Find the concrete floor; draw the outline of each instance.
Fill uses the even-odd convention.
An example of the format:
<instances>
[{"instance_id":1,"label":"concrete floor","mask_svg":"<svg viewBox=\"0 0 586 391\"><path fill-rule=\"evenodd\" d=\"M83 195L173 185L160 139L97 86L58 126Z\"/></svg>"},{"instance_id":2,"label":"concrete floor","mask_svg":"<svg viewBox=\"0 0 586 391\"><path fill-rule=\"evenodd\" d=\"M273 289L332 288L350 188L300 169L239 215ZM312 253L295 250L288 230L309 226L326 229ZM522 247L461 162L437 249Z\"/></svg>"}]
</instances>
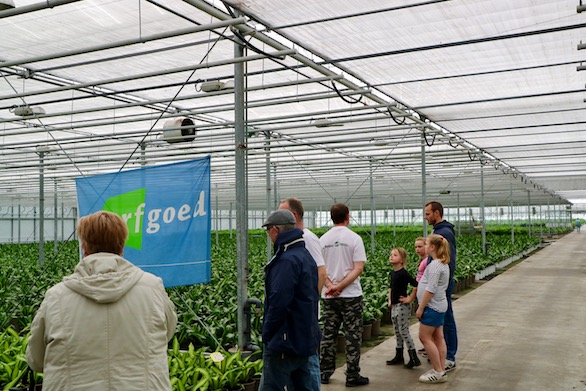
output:
<instances>
[{"instance_id":1,"label":"concrete floor","mask_svg":"<svg viewBox=\"0 0 586 391\"><path fill-rule=\"evenodd\" d=\"M385 365L385 361L394 355L396 339L392 337L361 356L361 375L370 377L370 384L360 388L366 390L442 390L471 391L493 390L546 391L586 391L586 232L572 232L535 253L508 270L454 301L454 310L459 334L459 349L457 355L457 369L449 374L448 381L442 384L425 384L418 382L418 377L431 367L423 357L421 366L413 370ZM346 390L344 366L336 370L328 385L321 386L324 391ZM418 339L418 324L414 324L410 330L418 348L422 346Z\"/></svg>"}]
</instances>

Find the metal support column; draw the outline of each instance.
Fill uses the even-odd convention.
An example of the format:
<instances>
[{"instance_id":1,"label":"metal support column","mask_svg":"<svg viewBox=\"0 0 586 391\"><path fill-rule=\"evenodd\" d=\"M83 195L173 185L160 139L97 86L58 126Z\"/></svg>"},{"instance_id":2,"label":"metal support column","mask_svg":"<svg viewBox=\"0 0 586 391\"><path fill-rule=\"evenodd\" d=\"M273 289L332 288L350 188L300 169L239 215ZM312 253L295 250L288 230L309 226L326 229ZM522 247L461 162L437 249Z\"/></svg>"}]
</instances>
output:
<instances>
[{"instance_id":1,"label":"metal support column","mask_svg":"<svg viewBox=\"0 0 586 391\"><path fill-rule=\"evenodd\" d=\"M215 183L215 208L214 213L215 217L214 219L215 235L216 245L219 245L219 228L220 230L219 223L219 206L218 193L219 195L218 188L218 183Z\"/></svg>"},{"instance_id":2,"label":"metal support column","mask_svg":"<svg viewBox=\"0 0 586 391\"><path fill-rule=\"evenodd\" d=\"M550 200L548 197L547 206L547 227L548 237L551 237L551 227L552 221L551 223L550 205Z\"/></svg>"},{"instance_id":3,"label":"metal support column","mask_svg":"<svg viewBox=\"0 0 586 391\"><path fill-rule=\"evenodd\" d=\"M375 210L375 205L373 185L373 174L372 159L369 163L370 173L370 198L371 208L370 212L371 228L371 255L372 253L374 256L375 248L376 223Z\"/></svg>"},{"instance_id":4,"label":"metal support column","mask_svg":"<svg viewBox=\"0 0 586 391\"><path fill-rule=\"evenodd\" d=\"M57 221L58 213L58 207L57 186L57 179L54 179L54 217L53 215L54 221L54 253L57 254L58 244L57 246L58 240L58 219Z\"/></svg>"},{"instance_id":5,"label":"metal support column","mask_svg":"<svg viewBox=\"0 0 586 391\"><path fill-rule=\"evenodd\" d=\"M459 236L461 235L461 231L460 214L460 195L461 194L457 193L457 235Z\"/></svg>"},{"instance_id":6,"label":"metal support column","mask_svg":"<svg viewBox=\"0 0 586 391\"><path fill-rule=\"evenodd\" d=\"M275 165L273 168L273 185L274 205L274 209L277 209L279 204L278 193L277 173L277 168Z\"/></svg>"},{"instance_id":7,"label":"metal support column","mask_svg":"<svg viewBox=\"0 0 586 391\"><path fill-rule=\"evenodd\" d=\"M427 221L425 218L425 204L427 203L426 186L426 152L425 148L426 144L425 135L425 129L422 130L421 137L421 169L422 191L422 199L423 217L422 221L423 225L423 236L427 238Z\"/></svg>"},{"instance_id":8,"label":"metal support column","mask_svg":"<svg viewBox=\"0 0 586 391\"><path fill-rule=\"evenodd\" d=\"M46 153L44 147L38 148L39 162L39 265L43 265L45 260L44 247L44 157Z\"/></svg>"},{"instance_id":9,"label":"metal support column","mask_svg":"<svg viewBox=\"0 0 586 391\"><path fill-rule=\"evenodd\" d=\"M60 234L61 241L64 241L65 234L64 230L65 218L65 211L64 204L62 201L61 206L61 236Z\"/></svg>"},{"instance_id":10,"label":"metal support column","mask_svg":"<svg viewBox=\"0 0 586 391\"><path fill-rule=\"evenodd\" d=\"M229 211L229 225L230 239L234 238L233 237L232 228L232 218L233 204L234 203L230 202Z\"/></svg>"},{"instance_id":11,"label":"metal support column","mask_svg":"<svg viewBox=\"0 0 586 391\"><path fill-rule=\"evenodd\" d=\"M145 166L147 162L146 161L146 143L142 142L138 145L140 145L140 164L141 166Z\"/></svg>"},{"instance_id":12,"label":"metal support column","mask_svg":"<svg viewBox=\"0 0 586 391\"><path fill-rule=\"evenodd\" d=\"M21 206L19 203L18 208L18 242L20 245L21 241Z\"/></svg>"},{"instance_id":13,"label":"metal support column","mask_svg":"<svg viewBox=\"0 0 586 391\"><path fill-rule=\"evenodd\" d=\"M245 333L245 318L244 309L247 299L248 249L248 211L246 202L247 198L246 161L246 135L244 95L244 64L237 61L234 65L234 86L235 116L234 120L235 126L235 153L236 207L236 217L237 263L237 294L238 306L237 311L238 345L239 349L244 350L249 342ZM237 40L235 40L234 47L234 57L237 59L244 56L244 46Z\"/></svg>"},{"instance_id":14,"label":"metal support column","mask_svg":"<svg viewBox=\"0 0 586 391\"><path fill-rule=\"evenodd\" d=\"M528 208L527 206L528 214L528 235L531 236L531 223L532 223L531 219L531 215L532 211L531 204L530 190L527 190L528 198Z\"/></svg>"},{"instance_id":15,"label":"metal support column","mask_svg":"<svg viewBox=\"0 0 586 391\"><path fill-rule=\"evenodd\" d=\"M482 250L484 255L488 254L487 253L486 231L485 212L484 188L484 166L481 160L480 165L481 191L480 204L480 218L482 226Z\"/></svg>"},{"instance_id":16,"label":"metal support column","mask_svg":"<svg viewBox=\"0 0 586 391\"><path fill-rule=\"evenodd\" d=\"M540 237L543 237L543 221L542 206L540 202L539 209L539 221Z\"/></svg>"},{"instance_id":17,"label":"metal support column","mask_svg":"<svg viewBox=\"0 0 586 391\"><path fill-rule=\"evenodd\" d=\"M514 230L515 232L514 225L514 221L513 202L513 189L512 180L510 183L510 210L511 230L511 243L514 243Z\"/></svg>"},{"instance_id":18,"label":"metal support column","mask_svg":"<svg viewBox=\"0 0 586 391\"><path fill-rule=\"evenodd\" d=\"M10 232L11 230L10 237L10 243L14 243L14 207L15 206L11 205L11 227Z\"/></svg>"},{"instance_id":19,"label":"metal support column","mask_svg":"<svg viewBox=\"0 0 586 391\"><path fill-rule=\"evenodd\" d=\"M396 197L394 196L393 196L393 234L395 237L396 233L396 200L395 202Z\"/></svg>"},{"instance_id":20,"label":"metal support column","mask_svg":"<svg viewBox=\"0 0 586 391\"><path fill-rule=\"evenodd\" d=\"M265 164L266 186L266 208L267 218L271 211L271 181L270 158L270 143L271 135L269 131L266 131L265 134L266 139L265 142ZM267 259L270 259L272 254L272 242L269 236L267 234L267 242L266 255Z\"/></svg>"}]
</instances>

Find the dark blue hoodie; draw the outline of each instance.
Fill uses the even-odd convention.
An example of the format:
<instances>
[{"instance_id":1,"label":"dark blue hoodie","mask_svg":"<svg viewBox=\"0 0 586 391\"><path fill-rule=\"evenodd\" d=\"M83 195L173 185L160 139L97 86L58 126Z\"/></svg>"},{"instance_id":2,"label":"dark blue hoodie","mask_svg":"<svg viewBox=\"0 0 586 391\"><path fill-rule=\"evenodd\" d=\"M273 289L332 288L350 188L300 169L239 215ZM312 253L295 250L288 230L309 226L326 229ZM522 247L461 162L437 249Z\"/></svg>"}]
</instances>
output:
<instances>
[{"instance_id":1,"label":"dark blue hoodie","mask_svg":"<svg viewBox=\"0 0 586 391\"><path fill-rule=\"evenodd\" d=\"M299 357L307 357L317 353L321 337L317 316L319 298L317 285L318 280L316 263L305 247L305 243L302 237L302 230L296 228L279 234L274 245L275 254L265 268L265 288L264 319L262 331L262 338L265 349Z\"/></svg>"},{"instance_id":2,"label":"dark blue hoodie","mask_svg":"<svg viewBox=\"0 0 586 391\"><path fill-rule=\"evenodd\" d=\"M455 236L454 225L445 220L435 225L434 224L432 233L440 235L448 241L450 245L450 262L449 266L450 272L450 278L453 278L454 276L456 265L456 240Z\"/></svg>"}]
</instances>

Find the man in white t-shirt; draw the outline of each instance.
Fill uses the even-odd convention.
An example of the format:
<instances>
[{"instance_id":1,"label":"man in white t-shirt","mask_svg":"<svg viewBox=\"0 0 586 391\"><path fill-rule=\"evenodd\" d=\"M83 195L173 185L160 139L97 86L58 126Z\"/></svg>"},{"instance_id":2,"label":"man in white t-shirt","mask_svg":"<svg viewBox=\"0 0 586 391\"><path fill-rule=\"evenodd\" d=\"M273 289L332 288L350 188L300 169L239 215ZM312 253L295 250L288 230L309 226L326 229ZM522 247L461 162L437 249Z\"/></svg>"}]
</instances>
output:
<instances>
[{"instance_id":1,"label":"man in white t-shirt","mask_svg":"<svg viewBox=\"0 0 586 391\"><path fill-rule=\"evenodd\" d=\"M286 209L292 212L295 217L296 222L295 226L303 231L303 236L305 243L307 249L315 261L318 269L318 289L320 294L325 283L326 275L326 269L318 237L308 229L304 227L303 217L304 215L304 209L301 201L297 198L288 198L280 202L279 209Z\"/></svg>"},{"instance_id":2,"label":"man in white t-shirt","mask_svg":"<svg viewBox=\"0 0 586 391\"><path fill-rule=\"evenodd\" d=\"M346 378L346 386L351 387L369 384L369 379L360 375L360 354L362 331L362 290L359 277L363 272L366 256L364 244L360 236L348 228L350 217L348 206L341 204L335 204L330 209L330 213L334 226L320 238L320 242L327 272L325 286L322 291L323 307L323 332L320 350L321 384L328 384L330 376L335 372L336 339L341 323L343 323L346 340L346 359L347 363Z\"/></svg>"}]
</instances>

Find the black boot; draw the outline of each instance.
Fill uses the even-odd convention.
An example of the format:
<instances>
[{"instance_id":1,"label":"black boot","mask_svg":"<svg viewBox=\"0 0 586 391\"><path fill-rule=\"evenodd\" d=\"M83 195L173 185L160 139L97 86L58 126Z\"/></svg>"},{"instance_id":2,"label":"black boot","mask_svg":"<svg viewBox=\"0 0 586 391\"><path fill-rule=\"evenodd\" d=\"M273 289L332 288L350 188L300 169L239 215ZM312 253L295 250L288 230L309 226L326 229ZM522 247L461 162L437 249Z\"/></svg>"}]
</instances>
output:
<instances>
[{"instance_id":1,"label":"black boot","mask_svg":"<svg viewBox=\"0 0 586 391\"><path fill-rule=\"evenodd\" d=\"M390 360L387 360L386 363L388 365L395 365L404 364L404 359L403 355L404 349L402 348L396 348L396 354L394 358Z\"/></svg>"},{"instance_id":2,"label":"black boot","mask_svg":"<svg viewBox=\"0 0 586 391\"><path fill-rule=\"evenodd\" d=\"M409 368L410 369L421 365L421 363L417 355L417 353L415 349L409 349L408 352L410 359L408 363L404 365L405 368Z\"/></svg>"}]
</instances>

